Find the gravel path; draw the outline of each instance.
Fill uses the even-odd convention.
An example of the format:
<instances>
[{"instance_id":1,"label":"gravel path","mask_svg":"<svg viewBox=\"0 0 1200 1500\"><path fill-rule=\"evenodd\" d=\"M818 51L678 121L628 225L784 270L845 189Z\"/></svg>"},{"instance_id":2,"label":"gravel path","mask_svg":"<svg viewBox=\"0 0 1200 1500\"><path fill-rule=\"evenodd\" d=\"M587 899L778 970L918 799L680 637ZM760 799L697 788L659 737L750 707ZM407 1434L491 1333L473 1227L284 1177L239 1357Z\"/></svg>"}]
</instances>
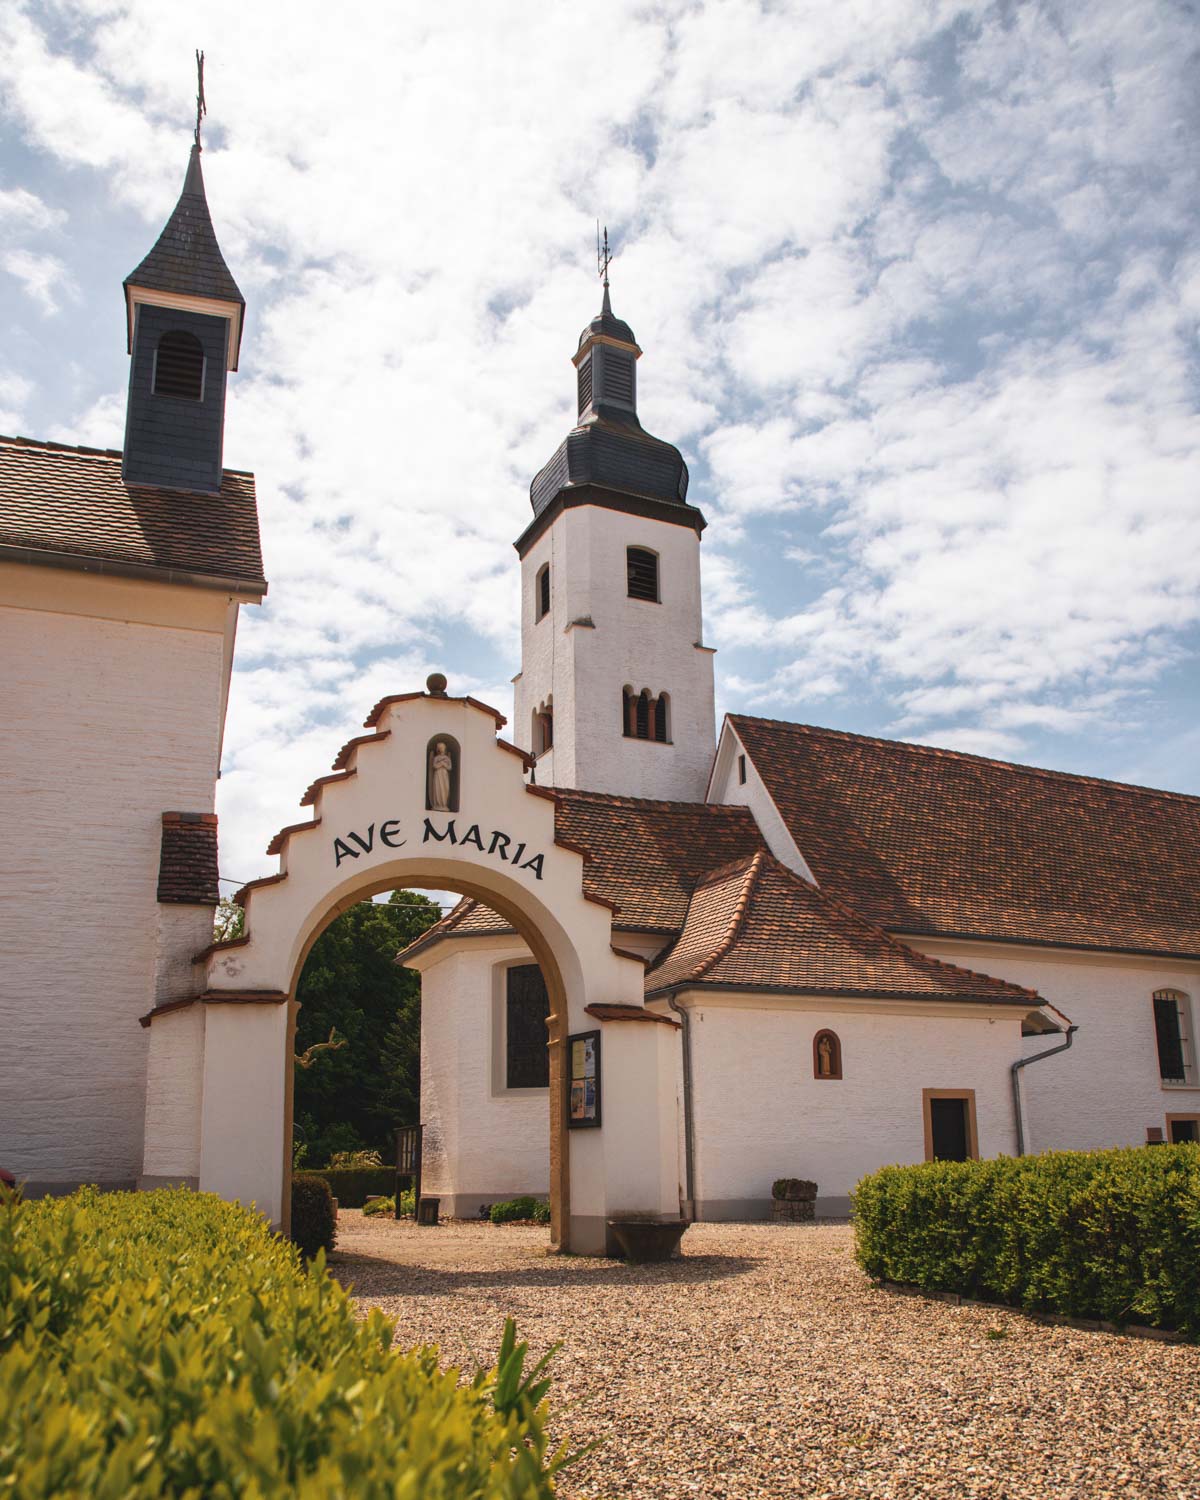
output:
<instances>
[{"instance_id":1,"label":"gravel path","mask_svg":"<svg viewBox=\"0 0 1200 1500\"><path fill-rule=\"evenodd\" d=\"M547 1230L453 1222L429 1230L341 1211L337 1273L366 1304L397 1318L402 1343L437 1342L445 1364L491 1362L507 1313L536 1353L562 1340L553 1368L554 1433L576 1446L600 1437L602 1448L562 1478L562 1496L726 1500L768 1496L1029 1499L1033 1497L1200 1497L1200 1349L1041 1324L1005 1310L956 1306L874 1289L854 1264L848 1226L696 1225L685 1236L683 1257L666 1265L634 1267L611 1261L547 1255Z\"/></svg>"}]
</instances>

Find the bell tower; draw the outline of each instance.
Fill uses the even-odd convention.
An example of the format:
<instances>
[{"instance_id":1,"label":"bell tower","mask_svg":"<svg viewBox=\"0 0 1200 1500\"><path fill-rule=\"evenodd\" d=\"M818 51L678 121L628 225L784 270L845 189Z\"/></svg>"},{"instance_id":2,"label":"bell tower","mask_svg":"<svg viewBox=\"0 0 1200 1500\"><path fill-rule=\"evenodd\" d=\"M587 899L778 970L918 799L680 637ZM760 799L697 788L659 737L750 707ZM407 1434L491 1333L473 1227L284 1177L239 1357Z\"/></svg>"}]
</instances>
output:
<instances>
[{"instance_id":1,"label":"bell tower","mask_svg":"<svg viewBox=\"0 0 1200 1500\"><path fill-rule=\"evenodd\" d=\"M515 544L522 565L522 669L515 681L516 741L535 755L538 783L667 800L703 801L715 747L712 649L703 644L699 552L704 516L686 501L688 471L679 449L645 432L637 415L637 364L642 352L629 325L612 313L606 261L601 311L582 332L574 359L577 387L577 423L530 485L534 519Z\"/></svg>"},{"instance_id":2,"label":"bell tower","mask_svg":"<svg viewBox=\"0 0 1200 1500\"><path fill-rule=\"evenodd\" d=\"M152 250L124 282L128 346L131 357L122 475L127 483L217 493L222 483L226 375L237 367L246 304L220 252L209 212L201 168L200 117L203 111L202 72L195 136L180 199Z\"/></svg>"}]
</instances>

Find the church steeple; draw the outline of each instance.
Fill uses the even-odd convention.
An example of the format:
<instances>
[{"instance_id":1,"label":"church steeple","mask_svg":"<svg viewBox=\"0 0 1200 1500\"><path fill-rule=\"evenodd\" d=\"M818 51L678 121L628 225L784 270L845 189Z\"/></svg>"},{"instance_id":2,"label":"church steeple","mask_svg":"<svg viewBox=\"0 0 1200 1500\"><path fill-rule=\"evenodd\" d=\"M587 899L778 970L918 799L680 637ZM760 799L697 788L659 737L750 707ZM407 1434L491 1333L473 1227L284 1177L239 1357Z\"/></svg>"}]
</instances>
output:
<instances>
[{"instance_id":1,"label":"church steeple","mask_svg":"<svg viewBox=\"0 0 1200 1500\"><path fill-rule=\"evenodd\" d=\"M535 515L540 515L566 490L585 485L602 492L676 504L686 503L689 471L678 449L644 431L637 414L637 362L643 353L629 324L614 315L606 273L601 310L582 331L572 360L577 372L577 424L530 485L530 498Z\"/></svg>"},{"instance_id":2,"label":"church steeple","mask_svg":"<svg viewBox=\"0 0 1200 1500\"><path fill-rule=\"evenodd\" d=\"M227 372L237 368L246 303L222 256L212 224L203 181L199 121L203 108L202 71L196 131L180 198L153 248L124 282L131 363L122 476L129 482L211 492L219 491L222 480L223 428Z\"/></svg>"}]
</instances>

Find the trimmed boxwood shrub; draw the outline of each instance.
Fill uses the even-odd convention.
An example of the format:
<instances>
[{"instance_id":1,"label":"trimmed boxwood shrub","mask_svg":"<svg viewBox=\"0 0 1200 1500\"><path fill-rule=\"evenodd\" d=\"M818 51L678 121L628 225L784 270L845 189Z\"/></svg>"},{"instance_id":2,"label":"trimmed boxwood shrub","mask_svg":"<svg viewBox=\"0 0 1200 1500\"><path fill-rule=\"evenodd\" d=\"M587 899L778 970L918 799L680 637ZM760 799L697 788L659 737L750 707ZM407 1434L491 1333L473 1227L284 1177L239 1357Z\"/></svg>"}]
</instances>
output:
<instances>
[{"instance_id":1,"label":"trimmed boxwood shrub","mask_svg":"<svg viewBox=\"0 0 1200 1500\"><path fill-rule=\"evenodd\" d=\"M526 1220L531 1220L540 1224L549 1223L550 1219L549 1205L531 1196L525 1196L491 1205L489 1215L490 1221L495 1224Z\"/></svg>"},{"instance_id":2,"label":"trimmed boxwood shrub","mask_svg":"<svg viewBox=\"0 0 1200 1500\"><path fill-rule=\"evenodd\" d=\"M1052 1152L1030 1157L887 1167L863 1179L852 1194L858 1260L871 1277L1069 1316L1174 1329L1197 1341L1200 1333L1200 1147L1190 1144L1085 1152Z\"/></svg>"},{"instance_id":3,"label":"trimmed boxwood shrub","mask_svg":"<svg viewBox=\"0 0 1200 1500\"><path fill-rule=\"evenodd\" d=\"M332 1193L325 1176L308 1173L295 1173L292 1178L290 1235L293 1241L305 1257L311 1259L320 1251L330 1253L334 1248L336 1237L336 1224Z\"/></svg>"},{"instance_id":4,"label":"trimmed boxwood shrub","mask_svg":"<svg viewBox=\"0 0 1200 1500\"><path fill-rule=\"evenodd\" d=\"M333 1196L341 1207L362 1208L368 1196L378 1195L385 1196L394 1193L396 1182L396 1172L394 1167L361 1167L357 1168L325 1168L313 1169L308 1175L320 1176L328 1182Z\"/></svg>"},{"instance_id":5,"label":"trimmed boxwood shrub","mask_svg":"<svg viewBox=\"0 0 1200 1500\"><path fill-rule=\"evenodd\" d=\"M26 1499L83 1494L95 1500L155 1500L159 1497L248 1496L277 1500L285 1497L450 1500L548 1500L567 1457L548 1448L543 1367L525 1371L526 1349L508 1323L496 1368L462 1384L457 1370L439 1371L436 1349L392 1353L393 1326L376 1311L357 1321L349 1295L326 1273L321 1256L306 1269L293 1248L250 1210L183 1189L105 1196L87 1188L69 1197L22 1204L11 1194L0 1195L0 1494Z\"/></svg>"}]
</instances>

